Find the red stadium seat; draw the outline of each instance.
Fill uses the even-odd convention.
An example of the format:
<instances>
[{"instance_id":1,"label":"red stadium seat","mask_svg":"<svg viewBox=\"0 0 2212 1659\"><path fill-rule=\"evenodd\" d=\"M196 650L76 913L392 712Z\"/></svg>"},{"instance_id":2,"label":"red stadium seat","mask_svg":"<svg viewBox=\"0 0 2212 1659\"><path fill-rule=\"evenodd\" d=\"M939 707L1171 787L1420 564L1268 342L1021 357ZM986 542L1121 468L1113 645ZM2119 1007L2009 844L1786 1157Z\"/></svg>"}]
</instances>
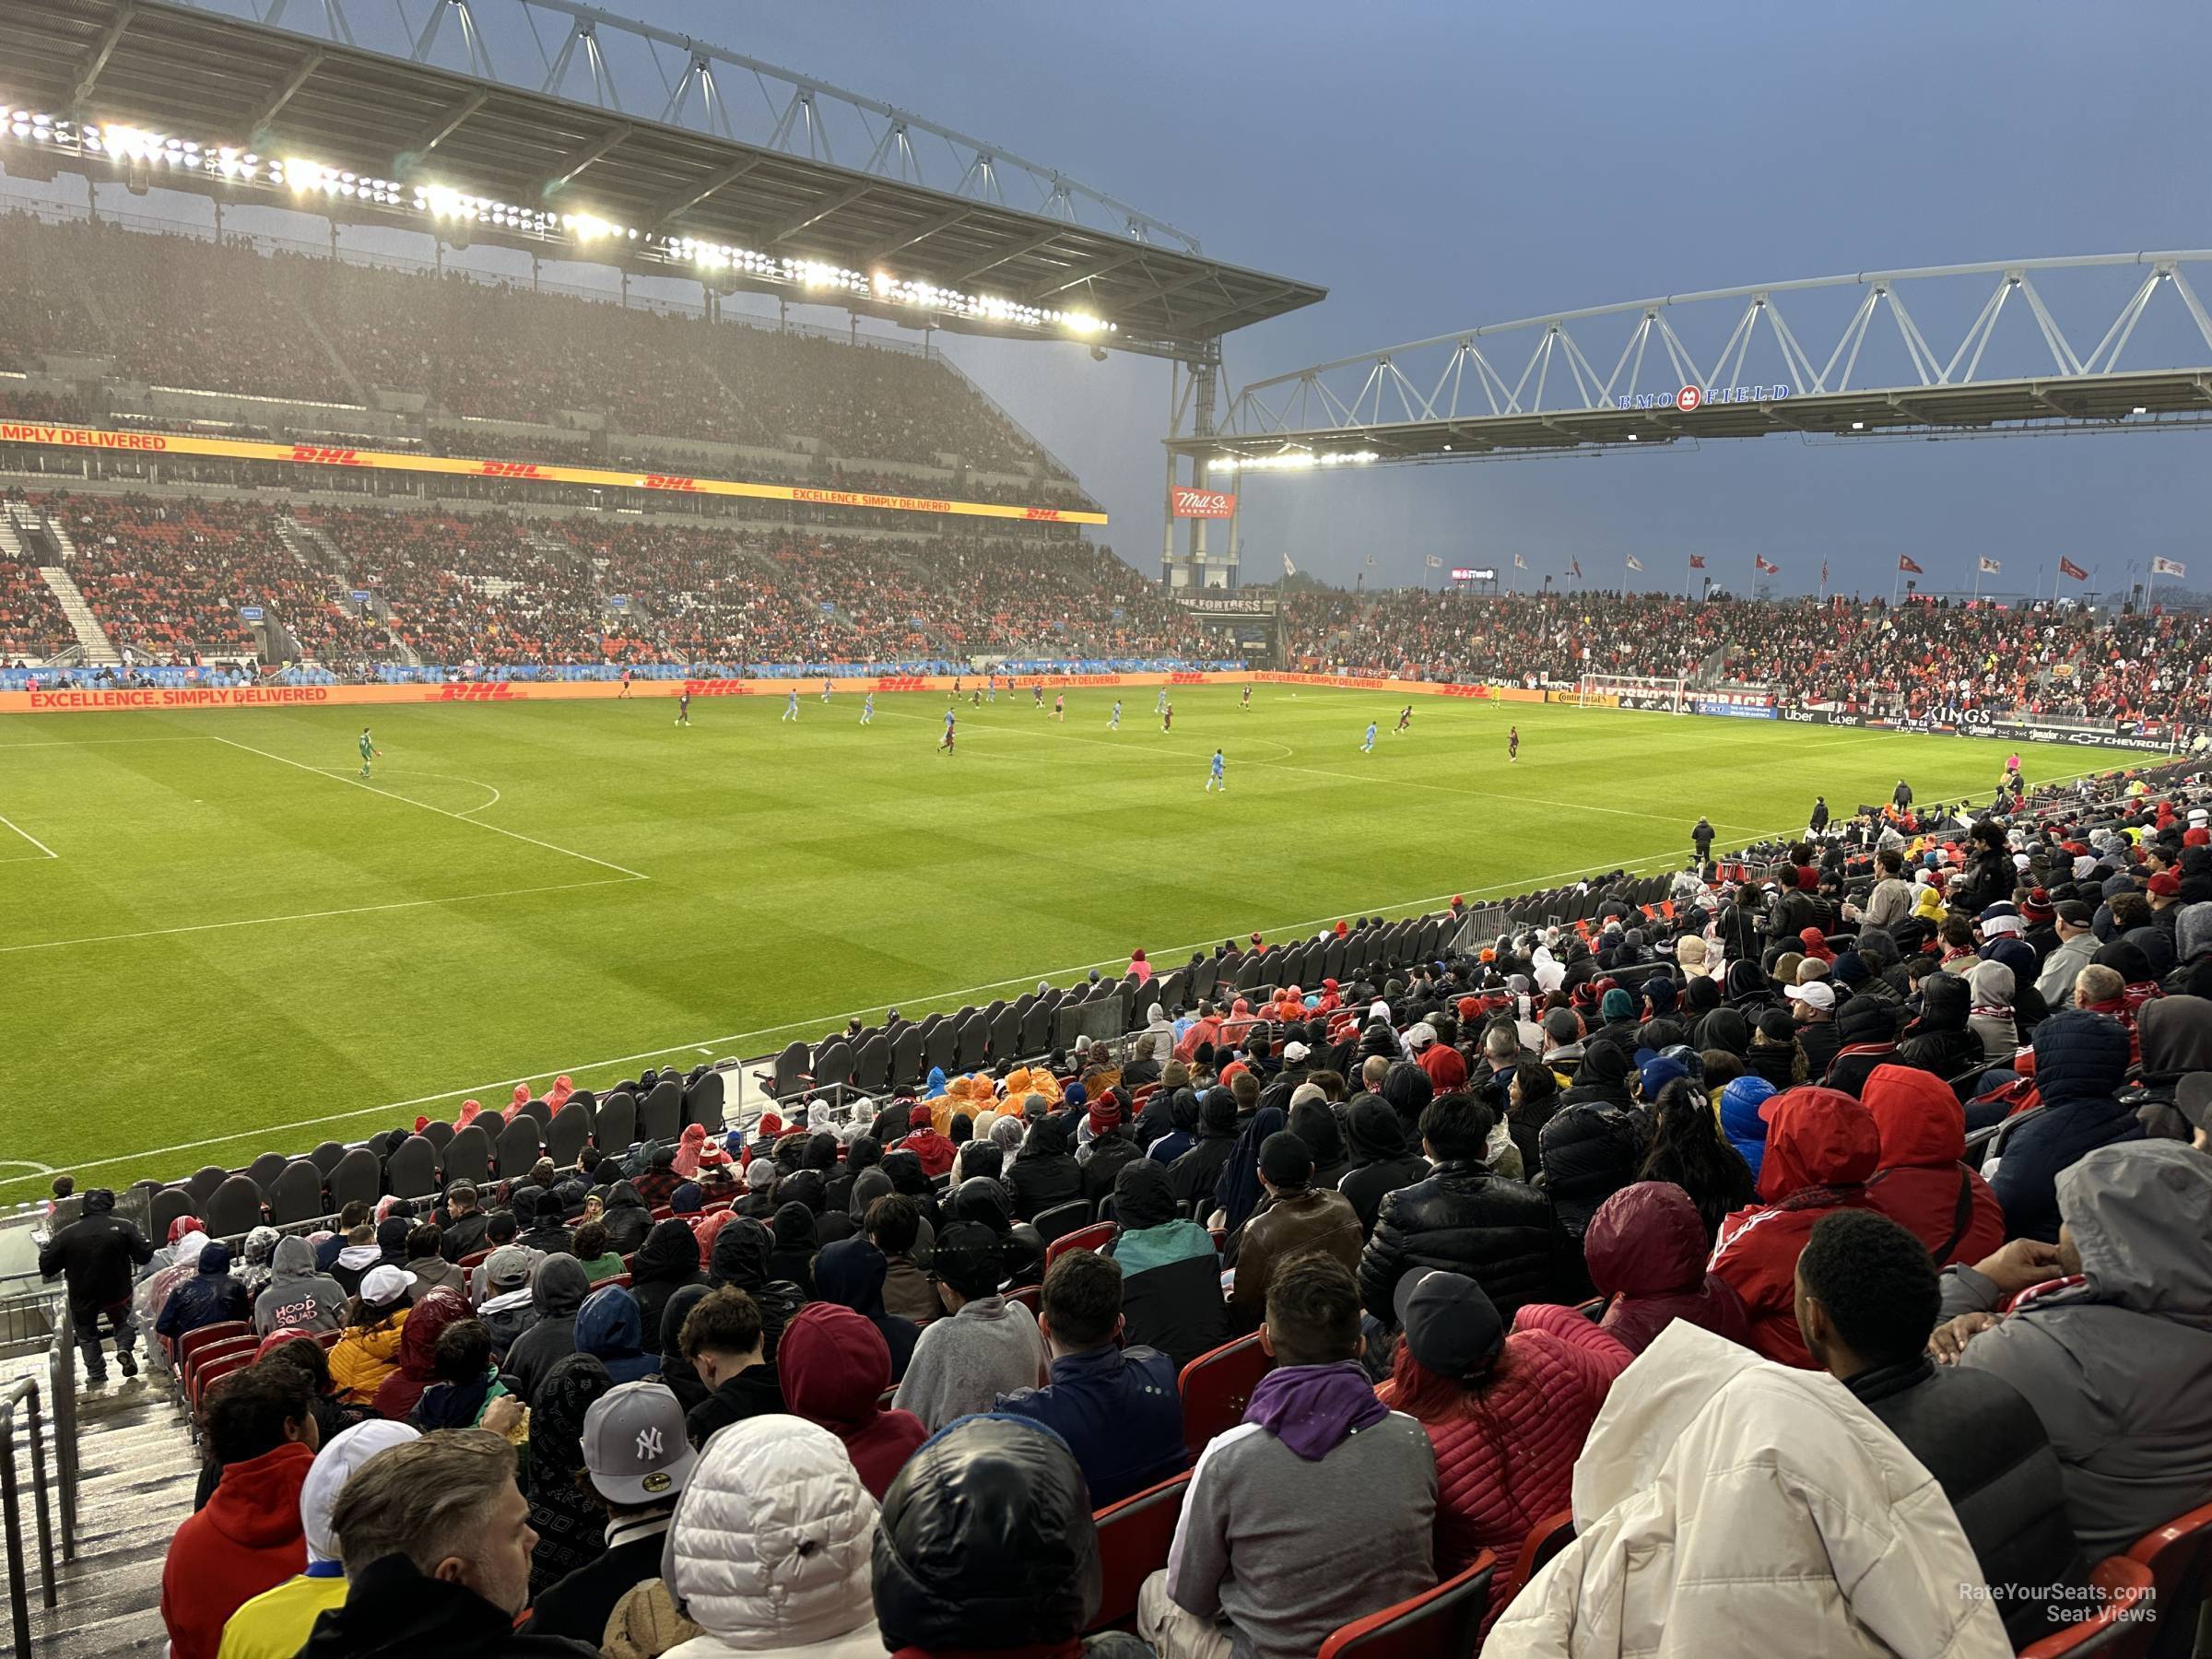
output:
<instances>
[{"instance_id":1,"label":"red stadium seat","mask_svg":"<svg viewBox=\"0 0 2212 1659\"><path fill-rule=\"evenodd\" d=\"M2184 1513L2147 1534L2126 1552L2127 1558L2148 1568L2153 1580L2152 1618L2161 1632L2156 1650L2160 1653L2185 1653L2212 1582L2212 1504Z\"/></svg>"},{"instance_id":2,"label":"red stadium seat","mask_svg":"<svg viewBox=\"0 0 2212 1659\"><path fill-rule=\"evenodd\" d=\"M1133 1629L1139 1591L1147 1575L1165 1567L1191 1479L1187 1471L1099 1512L1095 1520L1103 1588L1100 1604L1086 1633L1114 1628Z\"/></svg>"},{"instance_id":3,"label":"red stadium seat","mask_svg":"<svg viewBox=\"0 0 2212 1659\"><path fill-rule=\"evenodd\" d=\"M222 1321L202 1326L185 1334L176 1344L176 1362L180 1371L189 1367L199 1351L217 1343L250 1334L250 1327L244 1321Z\"/></svg>"},{"instance_id":4,"label":"red stadium seat","mask_svg":"<svg viewBox=\"0 0 2212 1659\"><path fill-rule=\"evenodd\" d=\"M1074 1250L1096 1251L1117 1237L1120 1230L1117 1223L1111 1221L1095 1223L1055 1239L1047 1247L1044 1260L1047 1269L1062 1254Z\"/></svg>"},{"instance_id":5,"label":"red stadium seat","mask_svg":"<svg viewBox=\"0 0 2212 1659\"><path fill-rule=\"evenodd\" d=\"M1006 1292L1006 1301L1018 1303L1030 1309L1034 1314L1041 1306L1041 1287L1034 1285L1028 1285L1016 1288Z\"/></svg>"},{"instance_id":6,"label":"red stadium seat","mask_svg":"<svg viewBox=\"0 0 2212 1659\"><path fill-rule=\"evenodd\" d=\"M1186 1446L1194 1460L1210 1439L1240 1423L1253 1389L1274 1364L1255 1332L1198 1357L1182 1369L1178 1386L1183 1401Z\"/></svg>"},{"instance_id":7,"label":"red stadium seat","mask_svg":"<svg viewBox=\"0 0 2212 1659\"><path fill-rule=\"evenodd\" d=\"M1335 1630L1322 1646L1319 1659L1469 1659L1476 1653L1496 1563L1495 1553L1485 1550L1465 1570L1428 1591Z\"/></svg>"},{"instance_id":8,"label":"red stadium seat","mask_svg":"<svg viewBox=\"0 0 2212 1659\"><path fill-rule=\"evenodd\" d=\"M2094 1615L2073 1626L2039 1640L2019 1652L2018 1659L2134 1659L2147 1655L2160 1627L2150 1568L2130 1556L2110 1557L2094 1570L2091 1582L2105 1594L2101 1602L2082 1604L2085 1612L2093 1605ZM2180 1652L2189 1652L2186 1637Z\"/></svg>"},{"instance_id":9,"label":"red stadium seat","mask_svg":"<svg viewBox=\"0 0 2212 1659\"><path fill-rule=\"evenodd\" d=\"M1562 1510L1539 1521L1529 1529L1512 1569L1509 1584L1514 1594L1525 1586L1547 1562L1560 1552L1576 1536L1572 1510Z\"/></svg>"}]
</instances>

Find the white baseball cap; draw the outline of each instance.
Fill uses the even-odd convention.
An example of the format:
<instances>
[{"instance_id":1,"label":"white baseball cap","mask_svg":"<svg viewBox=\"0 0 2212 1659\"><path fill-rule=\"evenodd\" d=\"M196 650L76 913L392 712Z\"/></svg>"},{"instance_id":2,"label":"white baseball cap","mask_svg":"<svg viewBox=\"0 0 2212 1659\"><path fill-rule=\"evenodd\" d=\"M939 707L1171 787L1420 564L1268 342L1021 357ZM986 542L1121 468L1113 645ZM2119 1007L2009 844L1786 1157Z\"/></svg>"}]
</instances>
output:
<instances>
[{"instance_id":1,"label":"white baseball cap","mask_svg":"<svg viewBox=\"0 0 2212 1659\"><path fill-rule=\"evenodd\" d=\"M1827 982L1818 980L1801 986L1795 985L1783 987L1785 997L1824 1011L1832 1010L1836 1000L1833 989Z\"/></svg>"}]
</instances>

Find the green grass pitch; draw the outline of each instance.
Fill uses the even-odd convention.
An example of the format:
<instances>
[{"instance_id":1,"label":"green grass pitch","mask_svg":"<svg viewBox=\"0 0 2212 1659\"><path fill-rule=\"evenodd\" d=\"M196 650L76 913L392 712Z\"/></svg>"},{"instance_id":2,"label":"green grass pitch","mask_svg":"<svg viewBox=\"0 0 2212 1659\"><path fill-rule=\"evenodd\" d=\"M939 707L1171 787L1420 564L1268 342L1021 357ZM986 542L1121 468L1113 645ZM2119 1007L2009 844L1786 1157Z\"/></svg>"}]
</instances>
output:
<instances>
[{"instance_id":1,"label":"green grass pitch","mask_svg":"<svg viewBox=\"0 0 2212 1659\"><path fill-rule=\"evenodd\" d=\"M1704 811L1728 844L1803 824L1817 790L1841 812L1910 777L1922 800L1991 789L2002 762L1997 746L1961 739L1418 697L1409 735L1393 733L1403 698L1261 686L1245 711L1233 686L1177 690L1173 731L1162 735L1149 687L1126 692L1120 731L1108 731L1111 690L1072 689L1064 724L1020 695L959 712L958 753L936 754L943 694L882 695L865 730L859 696L802 697L795 724L779 697L695 700L688 730L667 700L11 717L0 732L0 1201L43 1192L45 1165L109 1185L361 1135L565 1071L595 1087L653 1061L762 1053L862 1014L977 1003L1093 965L1116 971L1138 945L1165 964L1235 932L1309 930L1334 917L1520 891L1571 874L1687 856L1688 826ZM2077 755L2030 751L2030 782L2080 771ZM383 753L363 788L354 745L365 715ZM1227 751L1227 794L1204 790L1214 747ZM1519 764L1506 763L1507 725L1522 733Z\"/></svg>"}]
</instances>

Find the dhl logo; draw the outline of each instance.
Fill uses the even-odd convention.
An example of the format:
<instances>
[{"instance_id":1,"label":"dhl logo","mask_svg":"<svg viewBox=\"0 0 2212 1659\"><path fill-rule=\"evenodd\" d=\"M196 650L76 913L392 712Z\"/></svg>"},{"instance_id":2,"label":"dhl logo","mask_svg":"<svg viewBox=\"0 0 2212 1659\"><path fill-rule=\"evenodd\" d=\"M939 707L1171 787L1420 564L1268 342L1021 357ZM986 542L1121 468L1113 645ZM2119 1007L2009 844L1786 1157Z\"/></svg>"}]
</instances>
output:
<instances>
[{"instance_id":1,"label":"dhl logo","mask_svg":"<svg viewBox=\"0 0 2212 1659\"><path fill-rule=\"evenodd\" d=\"M543 477L537 464L515 462L486 461L481 463L483 476L497 477L531 479Z\"/></svg>"},{"instance_id":2,"label":"dhl logo","mask_svg":"<svg viewBox=\"0 0 2212 1659\"><path fill-rule=\"evenodd\" d=\"M640 487L651 489L683 490L696 490L698 487L697 479L689 477L672 475L646 474L639 479Z\"/></svg>"},{"instance_id":3,"label":"dhl logo","mask_svg":"<svg viewBox=\"0 0 2212 1659\"><path fill-rule=\"evenodd\" d=\"M1058 521L1061 517L1061 510L1046 507L1030 507L1025 510L1024 518L1033 521Z\"/></svg>"},{"instance_id":4,"label":"dhl logo","mask_svg":"<svg viewBox=\"0 0 2212 1659\"><path fill-rule=\"evenodd\" d=\"M920 691L928 688L926 680L920 677L884 677L877 679L874 689L883 692Z\"/></svg>"},{"instance_id":5,"label":"dhl logo","mask_svg":"<svg viewBox=\"0 0 2212 1659\"><path fill-rule=\"evenodd\" d=\"M740 679L688 679L683 682L683 690L687 695L712 697L754 695L754 688L750 683Z\"/></svg>"},{"instance_id":6,"label":"dhl logo","mask_svg":"<svg viewBox=\"0 0 2212 1659\"><path fill-rule=\"evenodd\" d=\"M292 446L291 458L294 462L310 464L357 466L370 465L361 459L357 449L296 444Z\"/></svg>"},{"instance_id":7,"label":"dhl logo","mask_svg":"<svg viewBox=\"0 0 2212 1659\"><path fill-rule=\"evenodd\" d=\"M451 683L440 687L438 700L460 701L505 700L518 698L520 694L510 682L493 683Z\"/></svg>"},{"instance_id":8,"label":"dhl logo","mask_svg":"<svg viewBox=\"0 0 2212 1659\"><path fill-rule=\"evenodd\" d=\"M1171 685L1201 685L1206 683L1206 677L1203 673L1190 671L1174 671L1168 676L1168 683Z\"/></svg>"}]
</instances>

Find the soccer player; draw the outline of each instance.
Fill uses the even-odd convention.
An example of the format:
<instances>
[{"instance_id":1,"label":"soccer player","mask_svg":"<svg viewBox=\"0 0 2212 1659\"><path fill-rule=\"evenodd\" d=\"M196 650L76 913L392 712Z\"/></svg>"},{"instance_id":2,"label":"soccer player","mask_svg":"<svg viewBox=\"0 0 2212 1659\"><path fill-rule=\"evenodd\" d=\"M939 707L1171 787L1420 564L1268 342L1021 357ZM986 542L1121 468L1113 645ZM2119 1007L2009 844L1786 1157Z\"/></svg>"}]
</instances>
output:
<instances>
[{"instance_id":1,"label":"soccer player","mask_svg":"<svg viewBox=\"0 0 2212 1659\"><path fill-rule=\"evenodd\" d=\"M1405 733L1409 730L1413 708L1409 702L1401 712L1394 735Z\"/></svg>"},{"instance_id":2,"label":"soccer player","mask_svg":"<svg viewBox=\"0 0 2212 1659\"><path fill-rule=\"evenodd\" d=\"M632 694L632 675L630 667L625 666L621 671L619 678L620 683L619 699L629 699Z\"/></svg>"},{"instance_id":3,"label":"soccer player","mask_svg":"<svg viewBox=\"0 0 2212 1659\"><path fill-rule=\"evenodd\" d=\"M1041 681L1041 677L1032 679L1032 686L1033 706L1041 712L1043 706Z\"/></svg>"},{"instance_id":4,"label":"soccer player","mask_svg":"<svg viewBox=\"0 0 2212 1659\"><path fill-rule=\"evenodd\" d=\"M986 691L986 700L994 705L996 686L994 669L987 674Z\"/></svg>"},{"instance_id":5,"label":"soccer player","mask_svg":"<svg viewBox=\"0 0 2212 1659\"><path fill-rule=\"evenodd\" d=\"M674 724L687 728L689 724L688 709L691 694L687 685L679 693L679 707Z\"/></svg>"},{"instance_id":6,"label":"soccer player","mask_svg":"<svg viewBox=\"0 0 2212 1659\"><path fill-rule=\"evenodd\" d=\"M1162 685L1156 698L1155 714L1163 714L1168 706L1168 694L1166 685Z\"/></svg>"},{"instance_id":7,"label":"soccer player","mask_svg":"<svg viewBox=\"0 0 2212 1659\"><path fill-rule=\"evenodd\" d=\"M371 741L371 729L364 725L359 740L359 748L361 759L359 776L365 779L371 775L371 761L381 755L381 750L375 748Z\"/></svg>"},{"instance_id":8,"label":"soccer player","mask_svg":"<svg viewBox=\"0 0 2212 1659\"><path fill-rule=\"evenodd\" d=\"M871 724L874 713L874 694L872 689L865 694L860 724L864 726Z\"/></svg>"},{"instance_id":9,"label":"soccer player","mask_svg":"<svg viewBox=\"0 0 2212 1659\"><path fill-rule=\"evenodd\" d=\"M1164 712L1162 717L1162 733L1171 730L1171 725L1173 712L1171 701L1163 703Z\"/></svg>"},{"instance_id":10,"label":"soccer player","mask_svg":"<svg viewBox=\"0 0 2212 1659\"><path fill-rule=\"evenodd\" d=\"M1516 765L1519 743L1517 724L1509 728L1509 763Z\"/></svg>"},{"instance_id":11,"label":"soccer player","mask_svg":"<svg viewBox=\"0 0 2212 1659\"><path fill-rule=\"evenodd\" d=\"M1055 695L1053 712L1055 721L1064 724L1065 716L1065 692L1060 692Z\"/></svg>"},{"instance_id":12,"label":"soccer player","mask_svg":"<svg viewBox=\"0 0 2212 1659\"><path fill-rule=\"evenodd\" d=\"M945 729L938 747L939 752L949 754L954 751L955 738L956 712L948 707L945 719Z\"/></svg>"},{"instance_id":13,"label":"soccer player","mask_svg":"<svg viewBox=\"0 0 2212 1659\"><path fill-rule=\"evenodd\" d=\"M1371 719L1366 730L1363 741L1360 747L1362 752L1371 752L1377 736L1377 724Z\"/></svg>"},{"instance_id":14,"label":"soccer player","mask_svg":"<svg viewBox=\"0 0 2212 1659\"><path fill-rule=\"evenodd\" d=\"M1109 731L1118 731L1123 705L1122 700L1117 698L1113 702L1109 724Z\"/></svg>"},{"instance_id":15,"label":"soccer player","mask_svg":"<svg viewBox=\"0 0 2212 1659\"><path fill-rule=\"evenodd\" d=\"M825 677L822 682L822 690L820 694L820 700L825 706L830 702L833 686L833 682L830 677Z\"/></svg>"},{"instance_id":16,"label":"soccer player","mask_svg":"<svg viewBox=\"0 0 2212 1659\"><path fill-rule=\"evenodd\" d=\"M962 688L961 677L956 675L954 686L948 699L957 699Z\"/></svg>"},{"instance_id":17,"label":"soccer player","mask_svg":"<svg viewBox=\"0 0 2212 1659\"><path fill-rule=\"evenodd\" d=\"M1242 688L1241 708L1248 710L1251 702L1252 695L1252 687L1248 684Z\"/></svg>"},{"instance_id":18,"label":"soccer player","mask_svg":"<svg viewBox=\"0 0 2212 1659\"><path fill-rule=\"evenodd\" d=\"M1217 748L1212 757L1210 764L1210 773L1205 789L1209 793L1218 788L1225 793L1227 788L1224 771L1224 757L1221 749Z\"/></svg>"},{"instance_id":19,"label":"soccer player","mask_svg":"<svg viewBox=\"0 0 2212 1659\"><path fill-rule=\"evenodd\" d=\"M785 721L795 722L799 719L798 709L798 695L795 688L788 692L786 708L779 722Z\"/></svg>"}]
</instances>

